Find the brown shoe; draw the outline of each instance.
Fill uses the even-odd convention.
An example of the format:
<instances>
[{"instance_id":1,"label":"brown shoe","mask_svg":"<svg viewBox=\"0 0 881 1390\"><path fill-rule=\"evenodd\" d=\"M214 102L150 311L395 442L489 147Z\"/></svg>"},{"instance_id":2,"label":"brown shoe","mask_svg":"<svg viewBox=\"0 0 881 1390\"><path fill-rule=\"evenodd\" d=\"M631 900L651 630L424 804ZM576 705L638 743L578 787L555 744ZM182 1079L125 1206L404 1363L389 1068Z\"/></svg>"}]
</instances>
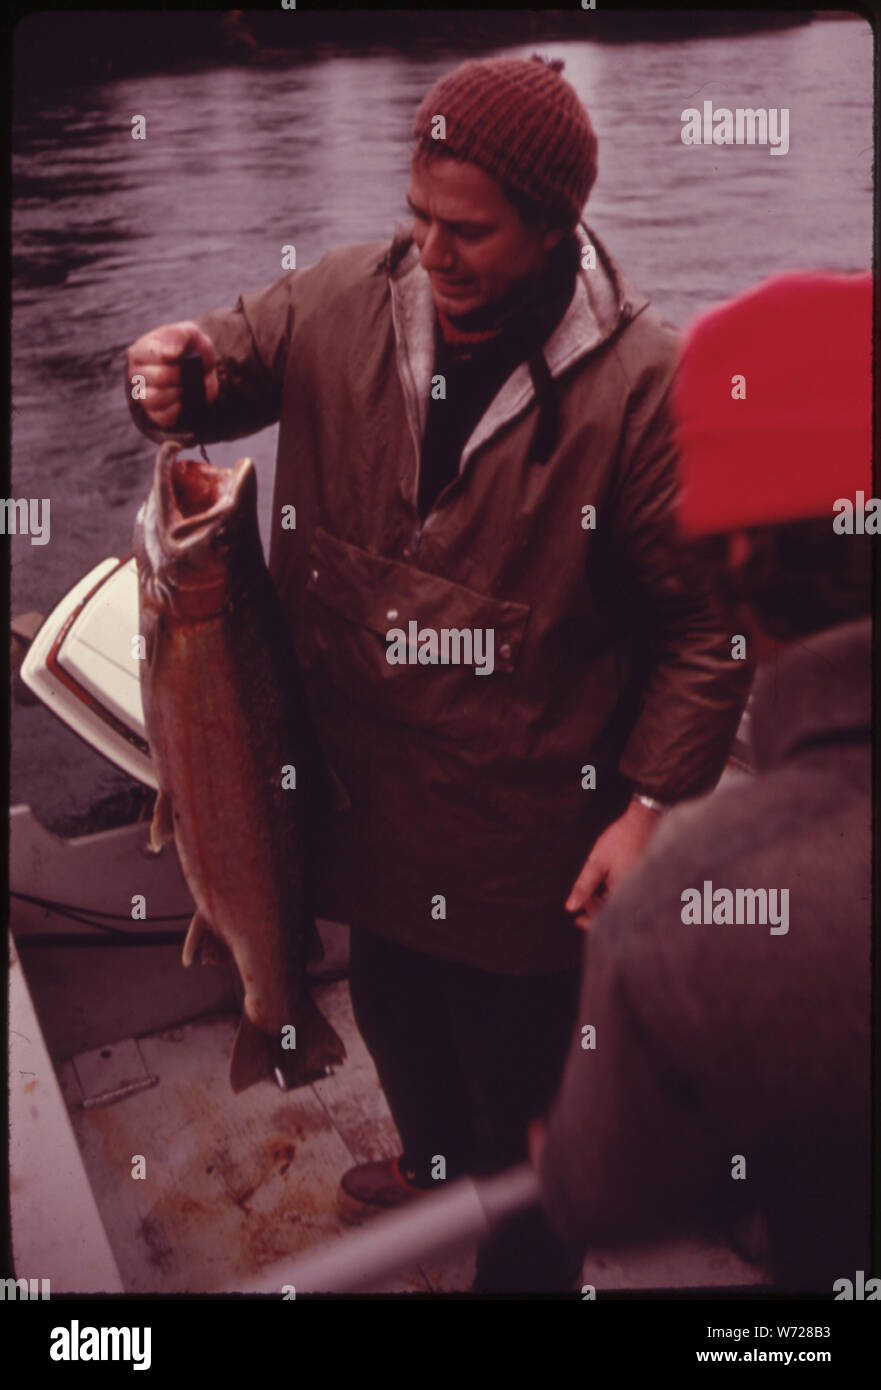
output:
<instances>
[{"instance_id":1,"label":"brown shoe","mask_svg":"<svg viewBox=\"0 0 881 1390\"><path fill-rule=\"evenodd\" d=\"M343 1220L350 1224L359 1224L371 1216L393 1209L414 1198L424 1194L424 1189L418 1187L401 1172L398 1158L360 1164L347 1171L341 1179L338 1194L338 1210Z\"/></svg>"}]
</instances>

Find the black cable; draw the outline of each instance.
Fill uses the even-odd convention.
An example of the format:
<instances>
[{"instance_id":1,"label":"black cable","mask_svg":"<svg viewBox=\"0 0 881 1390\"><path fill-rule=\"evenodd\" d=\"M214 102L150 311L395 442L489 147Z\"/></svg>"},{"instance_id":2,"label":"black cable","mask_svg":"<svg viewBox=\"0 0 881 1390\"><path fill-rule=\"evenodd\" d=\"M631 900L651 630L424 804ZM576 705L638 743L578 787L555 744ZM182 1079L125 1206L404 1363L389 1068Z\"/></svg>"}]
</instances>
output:
<instances>
[{"instance_id":1,"label":"black cable","mask_svg":"<svg viewBox=\"0 0 881 1390\"><path fill-rule=\"evenodd\" d=\"M105 936L87 937L66 933L31 933L16 935L16 948L20 951L28 947L41 948L110 948L169 945L181 947L185 938L186 933L118 933L113 940ZM349 978L348 966L322 971L307 971L309 985L329 985Z\"/></svg>"},{"instance_id":2,"label":"black cable","mask_svg":"<svg viewBox=\"0 0 881 1390\"><path fill-rule=\"evenodd\" d=\"M117 921L130 921L124 914L102 912L98 910L79 908L73 905L56 902L36 896L10 890L9 897L41 907L58 915L118 938L134 938L134 933L110 926L94 919L98 917L110 918ZM155 921L191 921L193 911L181 914L159 915L136 920ZM169 933L169 938L173 940L174 934Z\"/></svg>"},{"instance_id":3,"label":"black cable","mask_svg":"<svg viewBox=\"0 0 881 1390\"><path fill-rule=\"evenodd\" d=\"M130 920L122 914L108 913L90 909L80 909L68 904L63 904L39 897L10 890L10 897L48 909L57 914L106 934L104 937L85 937L69 933L15 933L17 947L28 946L85 947L127 945L182 945L187 932L124 931L93 920L87 914L94 911L95 916L108 917L120 921ZM309 972L309 977L313 982L332 983L349 977L348 966L323 971ZM190 921L193 913L159 915L145 918L144 921Z\"/></svg>"},{"instance_id":4,"label":"black cable","mask_svg":"<svg viewBox=\"0 0 881 1390\"><path fill-rule=\"evenodd\" d=\"M69 912L89 913L94 917L101 917L121 921L131 920L125 914L101 911L97 909L84 908L69 904L55 902L48 899L11 890L9 896L59 911L60 913ZM160 915L153 916L143 920L158 921L166 921L191 920L194 909L184 913Z\"/></svg>"},{"instance_id":5,"label":"black cable","mask_svg":"<svg viewBox=\"0 0 881 1390\"><path fill-rule=\"evenodd\" d=\"M78 934L59 932L55 933L22 933L15 936L16 947L20 951L28 947L91 948L117 948L131 946L148 946L167 945L181 947L186 934L182 932L134 932L130 933L114 932L113 936L101 935L86 936Z\"/></svg>"}]
</instances>

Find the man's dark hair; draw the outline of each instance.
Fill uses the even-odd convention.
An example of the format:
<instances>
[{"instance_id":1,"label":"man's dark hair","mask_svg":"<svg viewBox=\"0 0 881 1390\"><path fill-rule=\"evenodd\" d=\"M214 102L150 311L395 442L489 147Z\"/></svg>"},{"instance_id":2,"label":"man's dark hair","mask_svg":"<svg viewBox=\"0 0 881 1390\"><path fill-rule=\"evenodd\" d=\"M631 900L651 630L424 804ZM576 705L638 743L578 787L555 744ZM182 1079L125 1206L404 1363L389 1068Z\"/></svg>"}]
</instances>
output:
<instances>
[{"instance_id":1,"label":"man's dark hair","mask_svg":"<svg viewBox=\"0 0 881 1390\"><path fill-rule=\"evenodd\" d=\"M574 232L574 225L569 217L558 213L555 217L553 207L547 207L536 203L502 181L501 186L505 197L517 210L524 225L531 230L539 228L551 230L561 230L567 233Z\"/></svg>"},{"instance_id":2,"label":"man's dark hair","mask_svg":"<svg viewBox=\"0 0 881 1390\"><path fill-rule=\"evenodd\" d=\"M694 561L706 567L721 599L728 604L746 602L755 612L767 634L781 641L795 640L821 630L867 616L872 610L872 561L871 536L834 533L830 517L777 525L743 528L751 543L750 555L738 569L732 569L727 558L728 534L722 534L700 539L688 547Z\"/></svg>"},{"instance_id":3,"label":"man's dark hair","mask_svg":"<svg viewBox=\"0 0 881 1390\"><path fill-rule=\"evenodd\" d=\"M573 232L576 224L562 207L554 206L553 200L547 205L536 202L502 180L497 180L505 197L515 208L525 226L532 231L537 229L562 230L568 234ZM443 141L437 141L436 147L420 156L427 161L443 158L453 159L458 157L443 145Z\"/></svg>"}]
</instances>

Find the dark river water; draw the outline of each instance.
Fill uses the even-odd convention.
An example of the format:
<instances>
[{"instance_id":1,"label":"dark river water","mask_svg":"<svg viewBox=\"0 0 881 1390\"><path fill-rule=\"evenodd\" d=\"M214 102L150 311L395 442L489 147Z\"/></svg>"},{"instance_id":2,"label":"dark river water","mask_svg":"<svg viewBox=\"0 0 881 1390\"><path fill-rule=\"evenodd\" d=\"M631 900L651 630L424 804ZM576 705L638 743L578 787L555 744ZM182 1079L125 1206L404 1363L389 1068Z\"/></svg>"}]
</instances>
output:
<instances>
[{"instance_id":1,"label":"dark river water","mask_svg":"<svg viewBox=\"0 0 881 1390\"><path fill-rule=\"evenodd\" d=\"M229 66L106 81L67 96L19 106L14 132L12 497L51 498L51 541L43 546L12 536L12 612L49 611L67 588L104 557L129 553L133 517L148 488L155 449L131 424L123 393L124 349L154 325L223 306L281 274L281 246L293 242L301 268L335 245L387 237L405 210L412 114L432 81L472 53L382 53L293 57L260 68ZM591 41L586 13L584 41L547 43L540 50L566 60L565 74L586 104L599 136L599 176L585 216L635 283L680 325L707 306L788 268L864 269L872 259L872 35L867 23L843 19L742 36L608 45ZM38 706L13 708L11 801L30 803L45 824L70 831L124 802L131 784ZM789 107L790 152L774 157L767 147L686 147L680 140L682 110L710 99L717 106ZM270 428L251 440L211 447L211 460L227 465L246 452L257 461L264 533L271 497L276 431ZM130 138L135 114L147 117L147 140ZM528 57L536 44L487 51Z\"/></svg>"}]
</instances>

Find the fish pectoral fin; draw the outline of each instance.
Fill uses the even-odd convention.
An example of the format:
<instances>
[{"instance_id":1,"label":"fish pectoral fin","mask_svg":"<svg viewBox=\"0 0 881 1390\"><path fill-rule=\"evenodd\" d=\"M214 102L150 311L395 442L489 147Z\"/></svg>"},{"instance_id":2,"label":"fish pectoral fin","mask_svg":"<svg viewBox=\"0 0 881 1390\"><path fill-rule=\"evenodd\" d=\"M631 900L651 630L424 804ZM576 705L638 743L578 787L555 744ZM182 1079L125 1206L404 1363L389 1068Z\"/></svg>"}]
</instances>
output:
<instances>
[{"instance_id":1,"label":"fish pectoral fin","mask_svg":"<svg viewBox=\"0 0 881 1390\"><path fill-rule=\"evenodd\" d=\"M205 915L198 908L191 921L183 947L183 965L189 967L196 959L202 964L221 964L230 959L230 951Z\"/></svg>"},{"instance_id":2,"label":"fish pectoral fin","mask_svg":"<svg viewBox=\"0 0 881 1390\"><path fill-rule=\"evenodd\" d=\"M173 814L170 796L160 788L158 792L152 818L148 846L149 853L159 854L167 841L173 837Z\"/></svg>"}]
</instances>

